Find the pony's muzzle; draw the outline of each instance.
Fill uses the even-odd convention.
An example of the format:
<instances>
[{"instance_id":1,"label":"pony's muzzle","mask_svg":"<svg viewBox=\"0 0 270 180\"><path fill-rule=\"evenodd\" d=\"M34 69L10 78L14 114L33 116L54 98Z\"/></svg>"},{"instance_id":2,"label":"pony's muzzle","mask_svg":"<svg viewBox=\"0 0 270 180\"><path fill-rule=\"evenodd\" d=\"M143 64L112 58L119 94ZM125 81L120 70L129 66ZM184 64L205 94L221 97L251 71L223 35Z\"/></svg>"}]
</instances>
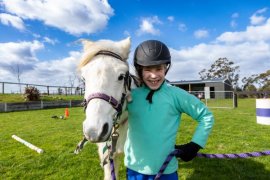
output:
<instances>
[{"instance_id":1,"label":"pony's muzzle","mask_svg":"<svg viewBox=\"0 0 270 180\"><path fill-rule=\"evenodd\" d=\"M96 143L100 142L104 142L108 140L110 134L109 125L108 123L104 123L102 127L100 128L102 129L97 129L92 127L88 128L86 128L85 123L83 129L85 138L91 142Z\"/></svg>"},{"instance_id":2,"label":"pony's muzzle","mask_svg":"<svg viewBox=\"0 0 270 180\"><path fill-rule=\"evenodd\" d=\"M100 136L101 137L106 137L106 136L108 133L109 127L108 123L105 123L103 126Z\"/></svg>"}]
</instances>

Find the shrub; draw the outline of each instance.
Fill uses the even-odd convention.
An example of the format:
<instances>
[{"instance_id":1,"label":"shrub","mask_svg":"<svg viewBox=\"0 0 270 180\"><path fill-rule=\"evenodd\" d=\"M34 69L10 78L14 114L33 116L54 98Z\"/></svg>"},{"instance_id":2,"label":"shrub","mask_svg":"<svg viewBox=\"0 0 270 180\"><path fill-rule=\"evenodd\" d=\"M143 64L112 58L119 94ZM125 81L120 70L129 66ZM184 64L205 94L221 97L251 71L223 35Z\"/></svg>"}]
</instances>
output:
<instances>
[{"instance_id":1,"label":"shrub","mask_svg":"<svg viewBox=\"0 0 270 180\"><path fill-rule=\"evenodd\" d=\"M39 91L36 87L28 86L30 87L26 87L24 91L24 97L25 101L36 101L40 100L40 95Z\"/></svg>"}]
</instances>

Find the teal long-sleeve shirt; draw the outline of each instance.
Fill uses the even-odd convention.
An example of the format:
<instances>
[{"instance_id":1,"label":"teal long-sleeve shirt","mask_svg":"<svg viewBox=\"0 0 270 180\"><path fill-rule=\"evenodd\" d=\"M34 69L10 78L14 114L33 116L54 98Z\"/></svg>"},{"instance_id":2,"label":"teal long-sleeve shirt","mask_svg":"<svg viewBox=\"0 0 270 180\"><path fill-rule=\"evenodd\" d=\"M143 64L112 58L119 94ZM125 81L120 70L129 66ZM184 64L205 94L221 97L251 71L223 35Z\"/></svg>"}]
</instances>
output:
<instances>
[{"instance_id":1,"label":"teal long-sleeve shirt","mask_svg":"<svg viewBox=\"0 0 270 180\"><path fill-rule=\"evenodd\" d=\"M151 89L145 86L132 90L132 101L127 105L129 116L127 137L124 150L125 154L125 158L124 160L126 167L143 174L153 175L157 174L168 154L174 150L177 132L181 121L181 114L185 113L198 122L197 127L191 140L204 148L213 125L214 119L212 114L204 104L199 99L185 91L177 87L172 86L164 82L158 91L155 92L152 98L152 103L145 99ZM169 174L175 172L178 168L178 163L176 158L173 158L167 167L164 173Z\"/></svg>"}]
</instances>

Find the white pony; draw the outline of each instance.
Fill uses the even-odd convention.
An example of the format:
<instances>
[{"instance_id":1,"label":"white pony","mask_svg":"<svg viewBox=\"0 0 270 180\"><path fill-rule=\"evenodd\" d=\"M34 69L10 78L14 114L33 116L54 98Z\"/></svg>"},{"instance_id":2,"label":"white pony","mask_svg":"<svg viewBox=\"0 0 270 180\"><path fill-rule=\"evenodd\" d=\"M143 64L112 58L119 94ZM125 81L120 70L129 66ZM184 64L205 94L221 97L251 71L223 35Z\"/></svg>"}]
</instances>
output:
<instances>
[{"instance_id":1,"label":"white pony","mask_svg":"<svg viewBox=\"0 0 270 180\"><path fill-rule=\"evenodd\" d=\"M126 38L126 39L116 42L108 40L101 40L94 42L86 40L82 40L84 47L84 54L79 67L81 74L85 81L85 92L84 99L86 118L83 123L84 140L79 143L74 153L78 153L83 146L84 142L89 141L95 143L97 142L99 155L102 166L104 166L104 180L114 179L114 173L110 172L115 169L115 176L118 177L118 172L119 158L116 158L118 154L123 152L123 148L126 137L127 127L127 120L128 116L125 110L127 99L131 98L129 95L131 87L135 86L129 72L129 68L127 60L130 50L130 38ZM114 166L110 166L110 161L114 160Z\"/></svg>"}]
</instances>

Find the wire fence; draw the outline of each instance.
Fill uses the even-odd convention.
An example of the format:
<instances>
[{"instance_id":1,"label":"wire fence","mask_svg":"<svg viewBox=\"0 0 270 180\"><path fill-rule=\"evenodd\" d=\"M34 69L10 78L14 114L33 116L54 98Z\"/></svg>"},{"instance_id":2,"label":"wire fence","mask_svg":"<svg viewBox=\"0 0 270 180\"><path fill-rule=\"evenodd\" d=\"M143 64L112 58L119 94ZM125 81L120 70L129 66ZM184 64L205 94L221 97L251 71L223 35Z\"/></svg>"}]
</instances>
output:
<instances>
[{"instance_id":1,"label":"wire fence","mask_svg":"<svg viewBox=\"0 0 270 180\"><path fill-rule=\"evenodd\" d=\"M190 93L197 97L202 101L210 108L236 108L237 106L237 98L236 94L232 91L209 91L209 93L207 96L207 92L203 91L191 91Z\"/></svg>"},{"instance_id":2,"label":"wire fence","mask_svg":"<svg viewBox=\"0 0 270 180\"><path fill-rule=\"evenodd\" d=\"M60 86L43 85L37 84L23 83L5 82L0 82L1 87L1 91L0 93L5 94L22 94L24 93L24 89L31 86L34 87L35 87L39 90L40 94L45 95L83 95L84 93L84 88L80 87L76 87Z\"/></svg>"}]
</instances>

